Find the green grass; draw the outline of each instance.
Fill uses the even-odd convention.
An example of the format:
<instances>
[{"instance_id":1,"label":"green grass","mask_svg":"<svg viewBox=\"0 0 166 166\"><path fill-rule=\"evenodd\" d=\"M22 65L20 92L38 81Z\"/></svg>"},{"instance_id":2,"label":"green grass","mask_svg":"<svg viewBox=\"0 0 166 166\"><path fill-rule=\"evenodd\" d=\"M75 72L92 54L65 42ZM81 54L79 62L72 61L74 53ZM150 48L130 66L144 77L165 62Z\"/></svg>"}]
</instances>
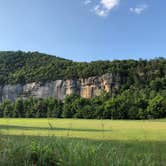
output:
<instances>
[{"instance_id":1,"label":"green grass","mask_svg":"<svg viewBox=\"0 0 166 166\"><path fill-rule=\"evenodd\" d=\"M132 140L147 141L145 140L154 141L166 141L166 120L133 121L117 120L89 120L67 119L0 119L0 132L5 135L18 135L41 136L52 136L52 135L60 137L68 137L81 138L97 140Z\"/></svg>"},{"instance_id":2,"label":"green grass","mask_svg":"<svg viewBox=\"0 0 166 166\"><path fill-rule=\"evenodd\" d=\"M109 165L122 165L158 166L165 166L166 160L166 120L154 120L136 121L114 120L88 120L66 119L0 119L0 165L18 165L16 166L25 165L67 165L71 166L80 165L92 165L96 166Z\"/></svg>"}]
</instances>

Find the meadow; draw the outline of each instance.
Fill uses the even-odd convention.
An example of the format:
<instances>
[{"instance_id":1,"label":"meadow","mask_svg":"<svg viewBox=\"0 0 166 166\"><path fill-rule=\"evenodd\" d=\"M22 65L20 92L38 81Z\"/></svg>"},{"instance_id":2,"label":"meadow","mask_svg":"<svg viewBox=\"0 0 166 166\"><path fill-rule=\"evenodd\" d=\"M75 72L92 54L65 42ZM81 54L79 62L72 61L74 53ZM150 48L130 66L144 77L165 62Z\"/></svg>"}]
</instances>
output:
<instances>
[{"instance_id":1,"label":"meadow","mask_svg":"<svg viewBox=\"0 0 166 166\"><path fill-rule=\"evenodd\" d=\"M108 165L138 165L162 166L166 165L166 119L158 120L143 120L139 121L129 120L91 120L69 119L0 119L0 166L7 165L72 165L70 166L79 165L93 165L97 166Z\"/></svg>"}]
</instances>

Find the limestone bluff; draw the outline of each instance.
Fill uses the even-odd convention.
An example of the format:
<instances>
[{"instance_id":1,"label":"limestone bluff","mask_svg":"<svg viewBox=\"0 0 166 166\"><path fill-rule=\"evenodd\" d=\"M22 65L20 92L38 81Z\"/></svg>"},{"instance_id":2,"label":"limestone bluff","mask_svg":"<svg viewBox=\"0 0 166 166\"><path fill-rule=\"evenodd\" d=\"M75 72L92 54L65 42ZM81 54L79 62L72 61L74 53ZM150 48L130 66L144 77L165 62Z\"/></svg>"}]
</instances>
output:
<instances>
[{"instance_id":1,"label":"limestone bluff","mask_svg":"<svg viewBox=\"0 0 166 166\"><path fill-rule=\"evenodd\" d=\"M39 82L35 82L29 83L22 85L21 84L9 85L0 86L0 99L1 103L2 101L7 99L13 101L14 101L19 98L20 99L25 99L29 97L39 98L43 98L52 97L62 100L68 95L75 94L79 95L82 97L87 98L91 98L97 96L99 96L103 90L107 92L114 91L118 90L120 81L120 78L110 73L108 73L101 76L97 76L86 78L75 79L65 80L60 80L45 82L46 83Z\"/></svg>"}]
</instances>

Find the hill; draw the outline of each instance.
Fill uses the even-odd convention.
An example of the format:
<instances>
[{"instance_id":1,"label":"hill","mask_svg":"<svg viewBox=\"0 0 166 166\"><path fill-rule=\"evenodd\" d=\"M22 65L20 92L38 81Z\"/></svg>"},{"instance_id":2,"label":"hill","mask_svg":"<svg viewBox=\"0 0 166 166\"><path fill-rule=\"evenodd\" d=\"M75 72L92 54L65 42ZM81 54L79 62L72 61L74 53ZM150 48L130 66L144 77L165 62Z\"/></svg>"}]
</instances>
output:
<instances>
[{"instance_id":1,"label":"hill","mask_svg":"<svg viewBox=\"0 0 166 166\"><path fill-rule=\"evenodd\" d=\"M23 84L33 82L40 82L38 81L44 82L56 80L60 79L64 80L66 79L85 78L93 76L100 76L107 73L113 73L114 76L119 78L120 83L122 90L127 89L131 87L143 88L151 86L154 88L165 88L166 80L165 78L166 74L166 59L162 58L158 58L151 60L138 60L140 61L132 60L127 60L101 61L89 62L91 63L83 62L73 62L73 61L49 55L36 52L25 52L19 51L15 52L10 51L6 52L0 52L0 85L9 84L14 84L18 83Z\"/></svg>"},{"instance_id":2,"label":"hill","mask_svg":"<svg viewBox=\"0 0 166 166\"><path fill-rule=\"evenodd\" d=\"M0 117L43 117L85 118L106 119L138 119L161 118L166 118L166 59L162 58L158 58L151 60L129 60L99 61L87 63L88 62L75 62L61 58L35 52L0 52Z\"/></svg>"}]
</instances>

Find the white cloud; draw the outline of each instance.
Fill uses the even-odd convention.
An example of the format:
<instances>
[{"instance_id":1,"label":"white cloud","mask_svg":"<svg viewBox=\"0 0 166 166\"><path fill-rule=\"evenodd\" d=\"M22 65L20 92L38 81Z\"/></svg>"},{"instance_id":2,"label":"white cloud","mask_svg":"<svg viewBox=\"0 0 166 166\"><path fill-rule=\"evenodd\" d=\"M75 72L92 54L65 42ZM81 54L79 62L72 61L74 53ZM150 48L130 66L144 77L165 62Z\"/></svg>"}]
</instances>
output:
<instances>
[{"instance_id":1,"label":"white cloud","mask_svg":"<svg viewBox=\"0 0 166 166\"><path fill-rule=\"evenodd\" d=\"M86 5L90 4L91 2L92 4L92 0L85 0L84 3Z\"/></svg>"},{"instance_id":2,"label":"white cloud","mask_svg":"<svg viewBox=\"0 0 166 166\"><path fill-rule=\"evenodd\" d=\"M119 1L121 0L100 0L99 4L95 6L93 11L99 16L103 17L107 16L112 9L119 5Z\"/></svg>"},{"instance_id":3,"label":"white cloud","mask_svg":"<svg viewBox=\"0 0 166 166\"><path fill-rule=\"evenodd\" d=\"M103 6L105 8L109 10L110 10L119 4L119 0L101 0L100 2Z\"/></svg>"},{"instance_id":4,"label":"white cloud","mask_svg":"<svg viewBox=\"0 0 166 166\"><path fill-rule=\"evenodd\" d=\"M140 15L141 14L148 8L148 5L144 4L145 5L140 5L134 8L130 8L130 12Z\"/></svg>"}]
</instances>

